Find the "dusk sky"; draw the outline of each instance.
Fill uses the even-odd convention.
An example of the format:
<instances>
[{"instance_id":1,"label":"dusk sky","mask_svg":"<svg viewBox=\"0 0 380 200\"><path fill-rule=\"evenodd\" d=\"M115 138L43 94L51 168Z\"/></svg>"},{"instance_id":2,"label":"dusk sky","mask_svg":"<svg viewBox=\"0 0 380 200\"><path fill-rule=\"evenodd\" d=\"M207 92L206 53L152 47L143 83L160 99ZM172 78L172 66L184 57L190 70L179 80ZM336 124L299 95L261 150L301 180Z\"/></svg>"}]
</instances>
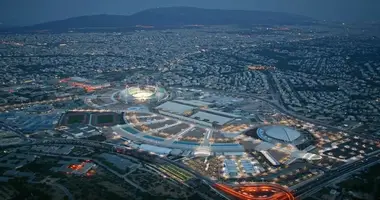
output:
<instances>
[{"instance_id":1,"label":"dusk sky","mask_svg":"<svg viewBox=\"0 0 380 200\"><path fill-rule=\"evenodd\" d=\"M191 6L203 8L234 9L277 11L300 14L318 19L348 21L376 20L380 20L380 0L0 0L0 22L7 24L20 25L29 25L49 21L69 18L77 16L99 14L111 14L128 15L149 8L173 6Z\"/></svg>"}]
</instances>

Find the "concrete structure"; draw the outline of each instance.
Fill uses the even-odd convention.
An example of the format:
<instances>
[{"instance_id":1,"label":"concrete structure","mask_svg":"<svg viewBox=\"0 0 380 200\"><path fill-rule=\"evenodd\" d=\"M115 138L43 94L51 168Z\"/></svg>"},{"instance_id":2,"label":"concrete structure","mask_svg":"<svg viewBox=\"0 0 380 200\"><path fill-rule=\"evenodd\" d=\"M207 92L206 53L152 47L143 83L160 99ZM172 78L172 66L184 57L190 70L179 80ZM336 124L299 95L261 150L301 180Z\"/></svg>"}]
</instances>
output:
<instances>
[{"instance_id":1,"label":"concrete structure","mask_svg":"<svg viewBox=\"0 0 380 200\"><path fill-rule=\"evenodd\" d=\"M200 124L200 125L212 127L212 123L207 122L198 120L193 118L187 117L180 115L175 114L168 112L160 110L159 109L159 113L163 115L169 116L180 120L191 122L196 124Z\"/></svg>"},{"instance_id":2,"label":"concrete structure","mask_svg":"<svg viewBox=\"0 0 380 200\"><path fill-rule=\"evenodd\" d=\"M272 165L276 166L280 165L280 164L271 154L266 151L260 151L265 157Z\"/></svg>"},{"instance_id":3,"label":"concrete structure","mask_svg":"<svg viewBox=\"0 0 380 200\"><path fill-rule=\"evenodd\" d=\"M140 149L146 151L151 152L162 155L167 155L173 150L169 148L155 146L147 144L143 144L139 146Z\"/></svg>"},{"instance_id":4,"label":"concrete structure","mask_svg":"<svg viewBox=\"0 0 380 200\"><path fill-rule=\"evenodd\" d=\"M182 104L174 102L169 101L164 103L159 106L158 106L155 108L161 111L168 112L181 115L187 112L191 111L196 108L195 107Z\"/></svg>"}]
</instances>

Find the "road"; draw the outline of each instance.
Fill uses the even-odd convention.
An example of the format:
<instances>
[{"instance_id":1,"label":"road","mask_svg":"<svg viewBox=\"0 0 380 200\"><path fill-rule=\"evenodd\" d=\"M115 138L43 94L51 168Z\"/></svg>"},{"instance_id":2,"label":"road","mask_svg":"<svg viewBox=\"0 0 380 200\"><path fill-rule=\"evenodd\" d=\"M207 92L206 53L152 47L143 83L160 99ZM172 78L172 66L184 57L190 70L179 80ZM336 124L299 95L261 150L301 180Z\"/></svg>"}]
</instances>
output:
<instances>
[{"instance_id":1,"label":"road","mask_svg":"<svg viewBox=\"0 0 380 200\"><path fill-rule=\"evenodd\" d=\"M68 198L70 200L74 200L74 198L70 191L64 186L58 183L49 183L49 185L54 186L58 188L63 191Z\"/></svg>"},{"instance_id":2,"label":"road","mask_svg":"<svg viewBox=\"0 0 380 200\"><path fill-rule=\"evenodd\" d=\"M2 126L14 132L20 136L21 138L26 139L28 138L23 134L25 133L23 133L17 128L11 126L1 121L0 122L0 126Z\"/></svg>"},{"instance_id":3,"label":"road","mask_svg":"<svg viewBox=\"0 0 380 200\"><path fill-rule=\"evenodd\" d=\"M363 160L360 160L343 166L339 168L326 173L325 175L318 179L295 190L295 196L300 199L301 199L310 195L335 182L339 180L347 177L358 171L360 171L375 164L380 162L379 157L380 159L380 154L376 154L369 157Z\"/></svg>"},{"instance_id":4,"label":"road","mask_svg":"<svg viewBox=\"0 0 380 200\"><path fill-rule=\"evenodd\" d=\"M49 100L39 101L31 102L27 103L13 104L2 106L0 106L0 110L4 111L4 110L17 108L20 107L30 106L40 104L46 104L58 102L63 101L67 101L72 100L78 98L75 96L70 96L68 97L60 98Z\"/></svg>"}]
</instances>

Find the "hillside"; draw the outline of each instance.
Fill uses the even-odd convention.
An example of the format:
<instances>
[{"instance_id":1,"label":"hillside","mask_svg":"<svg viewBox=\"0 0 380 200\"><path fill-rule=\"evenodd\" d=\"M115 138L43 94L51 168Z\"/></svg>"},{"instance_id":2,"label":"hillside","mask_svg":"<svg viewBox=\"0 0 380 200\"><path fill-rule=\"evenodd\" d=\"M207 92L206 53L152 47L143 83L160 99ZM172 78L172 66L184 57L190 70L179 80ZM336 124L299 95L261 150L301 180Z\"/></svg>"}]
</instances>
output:
<instances>
[{"instance_id":1,"label":"hillside","mask_svg":"<svg viewBox=\"0 0 380 200\"><path fill-rule=\"evenodd\" d=\"M127 16L117 15L100 15L84 16L49 22L22 28L28 30L64 30L90 28L123 28L134 27L138 25L148 26L152 26L156 28L175 27L187 25L249 25L261 24L268 25L288 25L309 23L313 21L311 18L293 14L273 12L263 11L224 10L209 9L205 9L189 7L170 7L166 8L158 8L142 11L132 15Z\"/></svg>"}]
</instances>

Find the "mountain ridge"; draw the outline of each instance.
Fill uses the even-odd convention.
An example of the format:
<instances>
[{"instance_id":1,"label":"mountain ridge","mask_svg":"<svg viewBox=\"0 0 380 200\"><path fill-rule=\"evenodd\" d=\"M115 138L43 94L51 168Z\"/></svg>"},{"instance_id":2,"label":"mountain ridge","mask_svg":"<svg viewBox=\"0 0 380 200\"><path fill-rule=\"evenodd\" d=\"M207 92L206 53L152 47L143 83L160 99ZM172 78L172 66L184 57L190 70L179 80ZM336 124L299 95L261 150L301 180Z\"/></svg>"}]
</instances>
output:
<instances>
[{"instance_id":1,"label":"mountain ridge","mask_svg":"<svg viewBox=\"0 0 380 200\"><path fill-rule=\"evenodd\" d=\"M63 30L87 28L120 28L133 27L138 25L158 27L169 27L200 24L203 25L253 25L258 24L275 25L290 25L307 23L311 23L314 19L307 17L294 14L266 11L234 10L207 9L191 7L164 7L149 9L130 15L109 15L105 14L80 16L66 19L42 23L30 26L22 27L25 30Z\"/></svg>"}]
</instances>

